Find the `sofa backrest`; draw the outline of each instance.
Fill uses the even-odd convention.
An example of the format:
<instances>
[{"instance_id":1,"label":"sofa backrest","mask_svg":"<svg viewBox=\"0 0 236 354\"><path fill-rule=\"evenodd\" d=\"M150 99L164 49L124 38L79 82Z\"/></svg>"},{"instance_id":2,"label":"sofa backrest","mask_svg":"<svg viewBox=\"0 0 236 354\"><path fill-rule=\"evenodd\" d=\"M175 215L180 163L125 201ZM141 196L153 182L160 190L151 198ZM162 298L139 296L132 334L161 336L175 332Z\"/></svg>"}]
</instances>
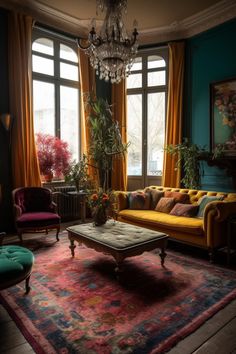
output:
<instances>
[{"instance_id":1,"label":"sofa backrest","mask_svg":"<svg viewBox=\"0 0 236 354\"><path fill-rule=\"evenodd\" d=\"M159 191L167 191L184 193L189 194L191 203L194 204L198 202L200 198L201 198L206 195L207 196L214 196L221 197L225 198L222 200L227 201L236 201L236 193L218 192L213 191L195 190L189 189L175 188L159 186L150 186L147 188L154 189L155 189Z\"/></svg>"}]
</instances>

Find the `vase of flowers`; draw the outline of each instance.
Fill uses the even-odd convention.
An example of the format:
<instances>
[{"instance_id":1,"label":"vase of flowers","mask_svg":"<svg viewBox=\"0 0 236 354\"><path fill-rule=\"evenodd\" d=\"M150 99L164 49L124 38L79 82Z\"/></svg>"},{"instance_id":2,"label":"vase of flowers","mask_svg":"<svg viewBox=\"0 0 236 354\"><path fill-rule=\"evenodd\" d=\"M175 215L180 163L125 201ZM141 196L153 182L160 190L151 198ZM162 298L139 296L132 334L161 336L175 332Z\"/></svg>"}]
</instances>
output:
<instances>
[{"instance_id":1,"label":"vase of flowers","mask_svg":"<svg viewBox=\"0 0 236 354\"><path fill-rule=\"evenodd\" d=\"M102 190L101 188L98 192L92 194L89 199L89 204L91 209L94 226L99 226L105 224L108 219L108 209L110 206L110 195Z\"/></svg>"}]
</instances>

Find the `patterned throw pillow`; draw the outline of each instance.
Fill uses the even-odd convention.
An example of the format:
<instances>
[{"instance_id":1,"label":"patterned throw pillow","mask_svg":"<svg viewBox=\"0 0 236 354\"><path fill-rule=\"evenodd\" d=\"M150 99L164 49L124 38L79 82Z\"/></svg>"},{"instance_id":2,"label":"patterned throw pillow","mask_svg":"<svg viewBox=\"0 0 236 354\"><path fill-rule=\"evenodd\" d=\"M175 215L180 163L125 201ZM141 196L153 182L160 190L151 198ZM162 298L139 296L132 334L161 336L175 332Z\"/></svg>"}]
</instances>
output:
<instances>
[{"instance_id":1,"label":"patterned throw pillow","mask_svg":"<svg viewBox=\"0 0 236 354\"><path fill-rule=\"evenodd\" d=\"M157 204L155 208L156 211L165 213L169 213L171 211L175 204L175 200L174 198L170 198L162 197Z\"/></svg>"},{"instance_id":2,"label":"patterned throw pillow","mask_svg":"<svg viewBox=\"0 0 236 354\"><path fill-rule=\"evenodd\" d=\"M190 199L189 195L185 193L177 192L165 191L164 196L168 198L174 198L176 203L180 203L185 204L190 203Z\"/></svg>"},{"instance_id":3,"label":"patterned throw pillow","mask_svg":"<svg viewBox=\"0 0 236 354\"><path fill-rule=\"evenodd\" d=\"M140 191L136 191L134 192L130 192L128 195L129 205L129 209L138 210L146 210L150 208L150 195L151 194Z\"/></svg>"},{"instance_id":4,"label":"patterned throw pillow","mask_svg":"<svg viewBox=\"0 0 236 354\"><path fill-rule=\"evenodd\" d=\"M198 205L186 204L177 203L173 208L170 213L170 215L180 216L191 217L196 216L196 215L198 211Z\"/></svg>"},{"instance_id":5,"label":"patterned throw pillow","mask_svg":"<svg viewBox=\"0 0 236 354\"><path fill-rule=\"evenodd\" d=\"M196 216L200 218L203 217L205 208L207 204L213 201L222 200L223 200L223 196L218 197L216 196L204 196L199 200L198 204L199 208L198 212Z\"/></svg>"},{"instance_id":6,"label":"patterned throw pillow","mask_svg":"<svg viewBox=\"0 0 236 354\"><path fill-rule=\"evenodd\" d=\"M154 210L157 204L160 199L160 198L164 197L164 193L165 192L154 189L146 187L144 191L145 191L145 192L150 194L150 209Z\"/></svg>"}]
</instances>

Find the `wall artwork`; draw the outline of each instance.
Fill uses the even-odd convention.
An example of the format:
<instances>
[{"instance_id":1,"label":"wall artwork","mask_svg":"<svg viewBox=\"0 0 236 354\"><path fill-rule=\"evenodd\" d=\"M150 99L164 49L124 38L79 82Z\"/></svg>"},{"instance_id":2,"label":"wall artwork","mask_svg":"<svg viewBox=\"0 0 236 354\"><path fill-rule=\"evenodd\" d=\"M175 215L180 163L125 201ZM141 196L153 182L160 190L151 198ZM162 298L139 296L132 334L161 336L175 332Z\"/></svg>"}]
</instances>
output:
<instances>
[{"instance_id":1,"label":"wall artwork","mask_svg":"<svg viewBox=\"0 0 236 354\"><path fill-rule=\"evenodd\" d=\"M212 150L219 144L224 146L223 151L225 155L230 156L236 156L236 78L222 81L211 84L211 146Z\"/></svg>"}]
</instances>

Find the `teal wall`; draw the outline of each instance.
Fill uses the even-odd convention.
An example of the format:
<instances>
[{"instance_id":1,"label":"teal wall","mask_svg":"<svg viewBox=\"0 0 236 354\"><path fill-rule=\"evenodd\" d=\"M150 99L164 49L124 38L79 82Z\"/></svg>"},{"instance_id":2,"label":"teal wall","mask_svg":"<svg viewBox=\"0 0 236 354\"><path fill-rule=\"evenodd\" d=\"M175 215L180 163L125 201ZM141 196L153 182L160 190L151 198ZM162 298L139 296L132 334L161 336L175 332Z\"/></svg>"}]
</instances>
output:
<instances>
[{"instance_id":1,"label":"teal wall","mask_svg":"<svg viewBox=\"0 0 236 354\"><path fill-rule=\"evenodd\" d=\"M185 78L186 82L185 88L184 117L184 130L183 134L189 138L191 142L205 147L210 148L210 84L214 82L224 80L229 78L236 77L236 20L233 20L187 40L186 45L186 74ZM232 178L226 175L226 171L215 167L209 167L204 163L204 175L202 179L202 189L229 191L233 189Z\"/></svg>"}]
</instances>

